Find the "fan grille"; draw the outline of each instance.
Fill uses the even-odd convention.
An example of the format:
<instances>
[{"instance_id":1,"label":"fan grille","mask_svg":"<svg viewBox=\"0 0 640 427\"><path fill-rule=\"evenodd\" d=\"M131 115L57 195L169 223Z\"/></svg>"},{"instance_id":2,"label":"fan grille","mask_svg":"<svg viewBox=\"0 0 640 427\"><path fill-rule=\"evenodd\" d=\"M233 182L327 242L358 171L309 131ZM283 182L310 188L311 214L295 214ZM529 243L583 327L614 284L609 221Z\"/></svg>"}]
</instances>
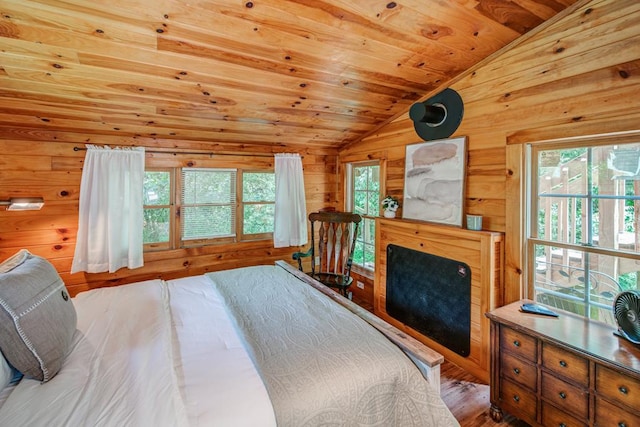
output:
<instances>
[{"instance_id":1,"label":"fan grille","mask_svg":"<svg viewBox=\"0 0 640 427\"><path fill-rule=\"evenodd\" d=\"M616 321L618 325L618 330L623 337L636 344L640 344L640 291L623 291L616 296L613 305L613 309Z\"/></svg>"}]
</instances>

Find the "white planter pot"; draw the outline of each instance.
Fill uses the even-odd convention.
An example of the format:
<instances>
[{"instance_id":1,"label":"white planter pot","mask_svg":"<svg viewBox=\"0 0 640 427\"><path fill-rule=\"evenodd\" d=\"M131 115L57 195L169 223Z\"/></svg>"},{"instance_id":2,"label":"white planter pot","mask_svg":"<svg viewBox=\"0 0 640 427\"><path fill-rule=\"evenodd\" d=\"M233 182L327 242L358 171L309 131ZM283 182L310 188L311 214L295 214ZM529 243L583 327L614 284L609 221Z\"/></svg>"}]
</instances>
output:
<instances>
[{"instance_id":1,"label":"white planter pot","mask_svg":"<svg viewBox=\"0 0 640 427\"><path fill-rule=\"evenodd\" d=\"M384 210L383 215L386 218L395 218L397 212L389 210Z\"/></svg>"}]
</instances>

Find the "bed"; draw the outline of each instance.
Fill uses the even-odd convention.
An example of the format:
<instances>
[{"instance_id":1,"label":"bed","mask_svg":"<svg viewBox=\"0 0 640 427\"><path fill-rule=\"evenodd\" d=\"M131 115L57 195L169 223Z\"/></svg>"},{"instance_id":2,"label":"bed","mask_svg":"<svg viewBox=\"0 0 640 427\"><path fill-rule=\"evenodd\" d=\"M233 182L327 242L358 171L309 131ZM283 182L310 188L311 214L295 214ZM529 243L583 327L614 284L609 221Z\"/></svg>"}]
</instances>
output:
<instances>
[{"instance_id":1,"label":"bed","mask_svg":"<svg viewBox=\"0 0 640 427\"><path fill-rule=\"evenodd\" d=\"M300 273L285 262L223 271L168 281L153 280L84 292L67 301L64 297L65 288L49 269L46 274L31 274L28 280L16 274L15 260L0 268L0 313L7 319L0 319L0 345L6 361L21 363L4 337L8 323L21 330L23 341L30 336L27 330L35 321L51 335L59 331L59 324L73 324L63 356L53 354L53 367L43 368L43 359L56 352L48 348L38 352L37 335L29 343L37 366L15 382L16 367L9 363L13 376L0 394L0 425L25 426L277 426L360 425L393 426L452 426L459 425L439 396L439 384L410 340L394 345L392 335L400 333L373 316L362 318L348 300L304 279ZM46 290L38 289L35 305L4 291L13 281L28 289L44 276L49 278ZM57 306L47 311L72 313L58 321L30 318L40 305L46 305L44 295L51 296ZM21 254L25 258L46 266L46 261L32 255Z\"/></svg>"}]
</instances>

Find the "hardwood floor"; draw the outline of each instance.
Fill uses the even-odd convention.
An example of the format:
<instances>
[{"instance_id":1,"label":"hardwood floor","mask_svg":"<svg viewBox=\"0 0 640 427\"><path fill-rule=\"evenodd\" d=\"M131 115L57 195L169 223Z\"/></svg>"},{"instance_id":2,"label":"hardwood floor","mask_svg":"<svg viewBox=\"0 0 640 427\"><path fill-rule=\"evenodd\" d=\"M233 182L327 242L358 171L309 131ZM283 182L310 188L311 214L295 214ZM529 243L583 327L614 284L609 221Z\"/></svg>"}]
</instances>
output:
<instances>
[{"instance_id":1,"label":"hardwood floor","mask_svg":"<svg viewBox=\"0 0 640 427\"><path fill-rule=\"evenodd\" d=\"M441 394L442 398L462 427L487 427L492 426L511 427L528 427L528 424L511 416L506 415L501 423L497 423L492 420L489 413L490 403L489 386L480 382L474 377L453 363L446 361L441 367Z\"/></svg>"}]
</instances>

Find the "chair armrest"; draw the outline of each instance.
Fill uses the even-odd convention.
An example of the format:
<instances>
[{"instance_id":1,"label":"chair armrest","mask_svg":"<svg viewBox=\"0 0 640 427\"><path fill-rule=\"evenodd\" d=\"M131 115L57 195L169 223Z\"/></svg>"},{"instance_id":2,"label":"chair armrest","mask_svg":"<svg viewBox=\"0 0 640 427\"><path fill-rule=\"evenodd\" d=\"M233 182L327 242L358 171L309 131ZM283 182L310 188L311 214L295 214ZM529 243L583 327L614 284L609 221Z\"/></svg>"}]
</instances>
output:
<instances>
[{"instance_id":1,"label":"chair armrest","mask_svg":"<svg viewBox=\"0 0 640 427\"><path fill-rule=\"evenodd\" d=\"M302 262L302 258L308 257L312 256L312 249L314 248L310 248L308 251L304 252L296 252L291 255L293 259L298 261L298 266L300 271L303 271Z\"/></svg>"}]
</instances>

